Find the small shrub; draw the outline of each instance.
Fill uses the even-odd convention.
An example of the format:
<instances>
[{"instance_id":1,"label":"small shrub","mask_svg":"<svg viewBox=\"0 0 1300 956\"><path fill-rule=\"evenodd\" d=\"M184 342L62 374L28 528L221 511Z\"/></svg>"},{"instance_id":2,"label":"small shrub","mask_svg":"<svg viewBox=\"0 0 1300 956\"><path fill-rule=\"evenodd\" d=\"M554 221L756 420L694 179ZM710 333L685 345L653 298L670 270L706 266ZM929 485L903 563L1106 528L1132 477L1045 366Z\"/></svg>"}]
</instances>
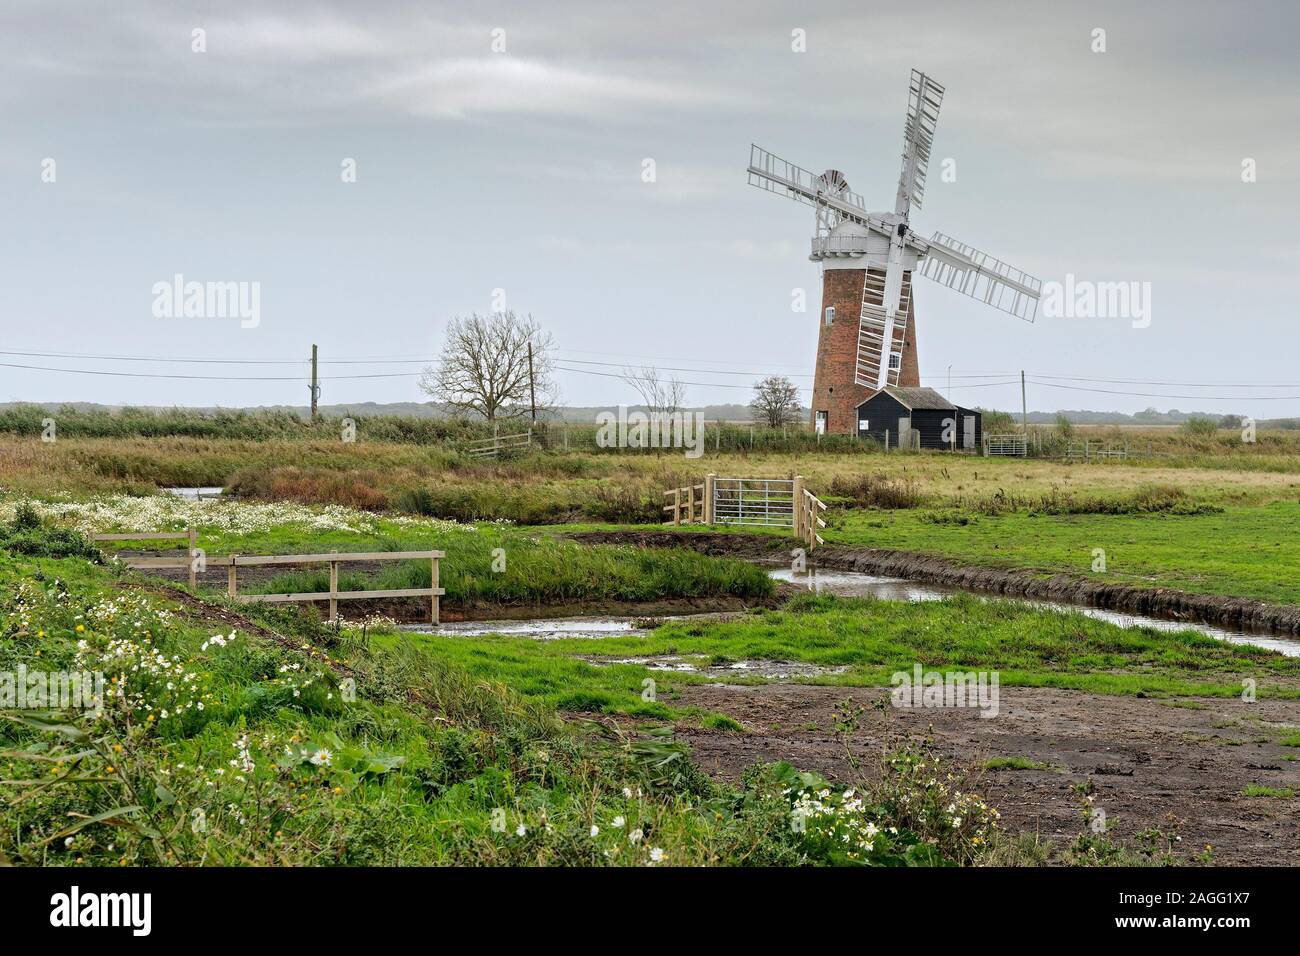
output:
<instances>
[{"instance_id":1,"label":"small shrub","mask_svg":"<svg viewBox=\"0 0 1300 956\"><path fill-rule=\"evenodd\" d=\"M838 476L832 479L830 490L832 495L847 499L855 506L863 508L902 509L916 508L925 503L925 496L919 491L916 480L910 478L892 479L882 473L846 477Z\"/></svg>"},{"instance_id":2,"label":"small shrub","mask_svg":"<svg viewBox=\"0 0 1300 956\"><path fill-rule=\"evenodd\" d=\"M1192 416L1182 423L1180 430L1185 434L1192 436L1213 436L1219 428L1218 422L1211 418L1199 416Z\"/></svg>"},{"instance_id":3,"label":"small shrub","mask_svg":"<svg viewBox=\"0 0 1300 956\"><path fill-rule=\"evenodd\" d=\"M18 505L14 519L6 526L0 526L0 547L14 553L35 557L56 558L79 557L98 563L102 561L102 554L92 542L75 530L44 524L39 514L30 503L24 502Z\"/></svg>"}]
</instances>

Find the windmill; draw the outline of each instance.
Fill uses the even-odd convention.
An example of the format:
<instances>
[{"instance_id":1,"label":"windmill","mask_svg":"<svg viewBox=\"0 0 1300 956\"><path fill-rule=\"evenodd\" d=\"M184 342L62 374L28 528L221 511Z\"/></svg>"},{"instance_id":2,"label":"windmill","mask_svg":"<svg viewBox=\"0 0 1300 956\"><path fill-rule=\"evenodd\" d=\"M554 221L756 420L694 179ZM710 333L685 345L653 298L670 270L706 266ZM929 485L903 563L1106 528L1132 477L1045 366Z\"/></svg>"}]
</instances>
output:
<instances>
[{"instance_id":1,"label":"windmill","mask_svg":"<svg viewBox=\"0 0 1300 956\"><path fill-rule=\"evenodd\" d=\"M815 228L810 259L823 265L823 309L813 401L814 424L823 431L854 432L854 409L861 399L885 385L920 386L911 280L915 271L945 286L1032 323L1041 289L1041 281L938 231L926 241L910 229L909 213L922 207L928 164L944 89L923 72L911 71L901 170L893 212L871 212L837 169L815 174L752 144L747 176L750 184L815 207ZM856 328L844 319L857 315Z\"/></svg>"}]
</instances>

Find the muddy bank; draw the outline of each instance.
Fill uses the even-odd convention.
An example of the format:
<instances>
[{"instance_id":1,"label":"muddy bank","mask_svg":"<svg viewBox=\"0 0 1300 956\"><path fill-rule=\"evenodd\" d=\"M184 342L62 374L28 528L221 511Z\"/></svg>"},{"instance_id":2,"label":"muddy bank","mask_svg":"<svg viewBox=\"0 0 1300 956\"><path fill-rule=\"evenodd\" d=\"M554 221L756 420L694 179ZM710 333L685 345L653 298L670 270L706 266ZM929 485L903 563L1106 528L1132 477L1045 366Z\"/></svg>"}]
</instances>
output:
<instances>
[{"instance_id":1,"label":"muddy bank","mask_svg":"<svg viewBox=\"0 0 1300 956\"><path fill-rule=\"evenodd\" d=\"M999 715L982 720L977 711L955 708L876 711L872 704L888 694L887 690L775 683L759 685L680 684L674 706L692 706L729 716L744 726L744 732L678 724L677 735L691 746L694 761L713 775L736 783L753 763L783 760L847 785L854 781L843 743L834 729L838 704L849 697L867 710L849 748L872 777L883 745L901 733L916 737L931 736L939 750L970 773L969 786L1000 810L1005 831L1033 835L1058 847L1073 841L1083 828L1081 796L1076 788L1091 782L1095 806L1104 809L1115 841L1132 845L1148 827L1171 831L1170 814L1179 822L1179 854L1194 859L1210 844L1210 859L1217 864L1271 866L1300 864L1300 836L1295 798L1244 796L1248 783L1300 790L1300 763L1288 760L1296 751L1277 742L1300 722L1300 702L1289 700L1184 699L1177 702L1082 693L1045 688L1002 688ZM998 758L1023 758L1044 769L986 770L985 764Z\"/></svg>"},{"instance_id":2,"label":"muddy bank","mask_svg":"<svg viewBox=\"0 0 1300 956\"><path fill-rule=\"evenodd\" d=\"M1099 582L1063 574L1047 576L1029 571L995 569L960 564L949 559L904 551L822 545L809 561L821 568L868 573L1010 597L1043 599L1169 619L1281 634L1300 635L1300 607L1274 604L1248 599L1199 594L1165 588L1147 588ZM760 560L787 559L793 540L760 535L702 532L581 532L568 537L589 543L638 544L649 547L687 547L707 554Z\"/></svg>"}]
</instances>

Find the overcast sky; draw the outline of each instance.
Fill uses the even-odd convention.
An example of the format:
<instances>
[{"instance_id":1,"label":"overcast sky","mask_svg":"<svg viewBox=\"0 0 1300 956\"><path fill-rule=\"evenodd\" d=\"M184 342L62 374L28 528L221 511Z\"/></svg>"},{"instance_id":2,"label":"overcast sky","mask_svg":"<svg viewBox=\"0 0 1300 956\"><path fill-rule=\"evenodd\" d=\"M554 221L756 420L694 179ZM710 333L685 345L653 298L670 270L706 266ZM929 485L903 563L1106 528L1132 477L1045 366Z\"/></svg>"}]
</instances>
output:
<instances>
[{"instance_id":1,"label":"overcast sky","mask_svg":"<svg viewBox=\"0 0 1300 956\"><path fill-rule=\"evenodd\" d=\"M448 317L492 309L494 289L553 333L566 367L559 379L568 404L613 405L636 397L614 374L622 363L690 367L688 402L745 401L754 376L778 371L810 387L820 300L820 269L807 258L813 211L746 186L751 141L812 170L839 168L872 208L893 208L910 67L922 68L946 87L924 205L911 222L924 237L938 229L1048 281L1150 283L1150 320L1042 316L1031 325L919 279L916 294L922 379L968 403L1018 409L1020 385L970 386L1028 375L1103 393L1030 385L1030 408L1194 409L1299 415L1300 173L1300 9L1293 3L838 2L615 3L243 2L6 0L0 14L0 350L86 355L295 361L284 365L153 364L84 358L0 355L6 364L191 375L290 376L291 382L93 376L0 367L0 399L227 406L306 401L304 361L316 341L323 361L432 356ZM234 318L157 318L154 285L180 274L187 280L258 283L261 310L255 328ZM413 376L346 380L342 375L416 372L414 365L322 364L323 403L422 400ZM807 289L808 311L792 311L792 289ZM343 182L344 161L355 160L356 182ZM1253 160L1257 181L1243 182L1243 161Z\"/></svg>"}]
</instances>

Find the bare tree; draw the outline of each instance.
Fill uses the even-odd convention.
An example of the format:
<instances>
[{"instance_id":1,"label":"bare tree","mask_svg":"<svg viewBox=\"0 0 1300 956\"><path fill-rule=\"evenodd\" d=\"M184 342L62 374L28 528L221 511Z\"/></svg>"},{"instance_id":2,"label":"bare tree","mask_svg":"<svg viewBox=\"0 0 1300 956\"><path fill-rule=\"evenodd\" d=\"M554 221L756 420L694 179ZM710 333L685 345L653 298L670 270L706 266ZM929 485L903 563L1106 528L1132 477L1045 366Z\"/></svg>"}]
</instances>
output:
<instances>
[{"instance_id":1,"label":"bare tree","mask_svg":"<svg viewBox=\"0 0 1300 956\"><path fill-rule=\"evenodd\" d=\"M802 407L799 398L798 388L785 376L770 376L755 384L753 397L750 404L754 421L772 428L778 428L797 420Z\"/></svg>"},{"instance_id":2,"label":"bare tree","mask_svg":"<svg viewBox=\"0 0 1300 956\"><path fill-rule=\"evenodd\" d=\"M656 367L644 366L637 370L625 368L623 374L624 381L635 389L641 397L648 412L668 416L678 411L684 403L686 394L685 384L675 377L665 379Z\"/></svg>"},{"instance_id":3,"label":"bare tree","mask_svg":"<svg viewBox=\"0 0 1300 956\"><path fill-rule=\"evenodd\" d=\"M467 318L455 317L448 323L438 364L425 368L419 383L420 388L436 400L463 414L476 414L489 421L518 418L529 414L535 392L538 411L551 408L558 401L558 388L553 378L554 366L552 338L530 316L520 317L513 310L481 316L476 313ZM530 382L530 344L532 348Z\"/></svg>"}]
</instances>

